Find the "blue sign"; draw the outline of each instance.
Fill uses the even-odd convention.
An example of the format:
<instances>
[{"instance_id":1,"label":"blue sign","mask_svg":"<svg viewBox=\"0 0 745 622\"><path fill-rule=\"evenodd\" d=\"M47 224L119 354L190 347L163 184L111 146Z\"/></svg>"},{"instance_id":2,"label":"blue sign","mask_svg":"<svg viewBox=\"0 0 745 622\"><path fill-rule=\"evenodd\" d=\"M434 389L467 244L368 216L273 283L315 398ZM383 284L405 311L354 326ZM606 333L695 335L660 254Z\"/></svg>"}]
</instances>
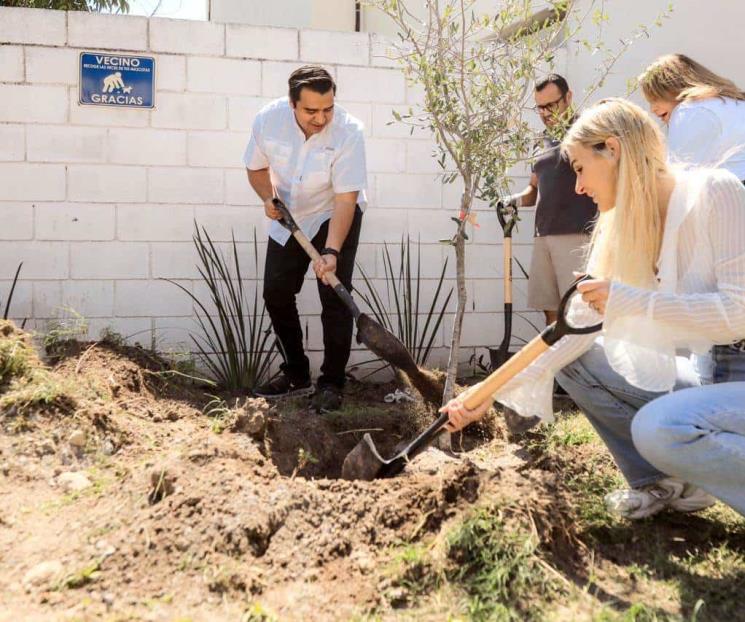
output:
<instances>
[{"instance_id":1,"label":"blue sign","mask_svg":"<svg viewBox=\"0 0 745 622\"><path fill-rule=\"evenodd\" d=\"M154 81L155 63L152 57L121 55L112 55L104 53L84 53L80 54L79 104L143 108L154 108Z\"/></svg>"}]
</instances>

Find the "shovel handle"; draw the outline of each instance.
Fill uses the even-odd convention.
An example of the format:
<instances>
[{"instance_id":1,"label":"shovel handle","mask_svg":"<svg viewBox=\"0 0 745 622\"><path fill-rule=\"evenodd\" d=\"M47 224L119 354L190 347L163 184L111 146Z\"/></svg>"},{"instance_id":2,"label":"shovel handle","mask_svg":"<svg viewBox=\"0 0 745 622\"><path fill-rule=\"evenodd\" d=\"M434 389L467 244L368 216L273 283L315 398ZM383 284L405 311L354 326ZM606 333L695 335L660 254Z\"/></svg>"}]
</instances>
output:
<instances>
[{"instance_id":1,"label":"shovel handle","mask_svg":"<svg viewBox=\"0 0 745 622\"><path fill-rule=\"evenodd\" d=\"M361 313L350 293L346 288L339 280L335 273L326 272L325 276L328 283L335 291L338 296L351 311L356 320ZM300 229L296 229L292 234L297 241L312 260L316 261L321 258L320 254Z\"/></svg>"},{"instance_id":2,"label":"shovel handle","mask_svg":"<svg viewBox=\"0 0 745 622\"><path fill-rule=\"evenodd\" d=\"M422 449L430 445L433 439L437 437L442 431L449 418L448 413L441 413L435 421L426 428L419 436L414 439L402 453L405 454L408 460L412 459L421 452Z\"/></svg>"},{"instance_id":3,"label":"shovel handle","mask_svg":"<svg viewBox=\"0 0 745 622\"><path fill-rule=\"evenodd\" d=\"M313 261L317 261L322 257L307 237L297 225L288 209L280 199L274 198L273 203L283 216L279 221L281 225L290 231L292 235L306 253ZM356 321L361 313L350 293L346 288L339 280L335 273L326 273L326 280L335 292L352 313Z\"/></svg>"},{"instance_id":4,"label":"shovel handle","mask_svg":"<svg viewBox=\"0 0 745 622\"><path fill-rule=\"evenodd\" d=\"M509 360L480 384L477 390L467 397L464 403L467 409L472 410L478 407L503 385L526 367L541 354L546 351L549 347L540 334L526 345L522 350ZM434 438L440 433L449 419L449 414L444 412L410 444L402 453L410 459L417 455L421 449L429 445Z\"/></svg>"},{"instance_id":5,"label":"shovel handle","mask_svg":"<svg viewBox=\"0 0 745 622\"><path fill-rule=\"evenodd\" d=\"M464 404L467 409L474 410L489 398L502 386L530 364L550 347L540 335L535 338L497 370L481 383L476 390L465 399ZM448 421L450 415L446 412L440 415L437 419L410 444L406 451L407 457L412 458L417 453L419 449L429 444L440 432Z\"/></svg>"},{"instance_id":6,"label":"shovel handle","mask_svg":"<svg viewBox=\"0 0 745 622\"><path fill-rule=\"evenodd\" d=\"M532 363L536 358L549 349L549 345L544 340L542 335L538 335L500 367L479 384L477 389L467 396L464 402L465 407L470 410L477 409L486 399L491 399L493 394L505 384Z\"/></svg>"},{"instance_id":7,"label":"shovel handle","mask_svg":"<svg viewBox=\"0 0 745 622\"><path fill-rule=\"evenodd\" d=\"M321 255L302 231L299 229L293 232L293 236L301 246L306 253L314 262L321 259ZM327 273L326 276L328 282L333 288L340 284L339 280L334 273Z\"/></svg>"},{"instance_id":8,"label":"shovel handle","mask_svg":"<svg viewBox=\"0 0 745 622\"><path fill-rule=\"evenodd\" d=\"M569 324L566 315L572 295L576 292L578 284L593 277L589 275L584 275L575 280L563 296L558 311L558 319L546 328L504 364L485 379L474 392L466 396L463 404L470 410L475 409L488 399L507 382L519 373L564 336L569 335L581 335L594 333L602 330L602 322L587 327L574 327Z\"/></svg>"}]
</instances>

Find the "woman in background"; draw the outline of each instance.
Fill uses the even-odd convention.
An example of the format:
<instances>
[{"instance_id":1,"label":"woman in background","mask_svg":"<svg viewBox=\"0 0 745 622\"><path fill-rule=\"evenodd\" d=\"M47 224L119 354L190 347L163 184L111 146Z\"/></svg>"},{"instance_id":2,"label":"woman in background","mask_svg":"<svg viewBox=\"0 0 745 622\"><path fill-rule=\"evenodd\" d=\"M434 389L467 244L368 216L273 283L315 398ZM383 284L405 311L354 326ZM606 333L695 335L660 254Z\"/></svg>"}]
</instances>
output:
<instances>
[{"instance_id":1,"label":"woman in background","mask_svg":"<svg viewBox=\"0 0 745 622\"><path fill-rule=\"evenodd\" d=\"M727 169L745 184L745 93L731 81L714 73L699 63L682 54L670 54L659 57L639 76L639 83L652 112L667 125L668 158L673 163L689 167L703 167ZM745 381L745 340L734 343L718 345L713 348L710 360L700 359L699 365L708 382Z\"/></svg>"},{"instance_id":2,"label":"woman in background","mask_svg":"<svg viewBox=\"0 0 745 622\"><path fill-rule=\"evenodd\" d=\"M689 166L723 168L732 172L741 180L745 180L745 93L731 81L716 74L683 54L669 54L656 59L639 77L639 83L652 112L666 124L668 129L667 143L669 161Z\"/></svg>"}]
</instances>

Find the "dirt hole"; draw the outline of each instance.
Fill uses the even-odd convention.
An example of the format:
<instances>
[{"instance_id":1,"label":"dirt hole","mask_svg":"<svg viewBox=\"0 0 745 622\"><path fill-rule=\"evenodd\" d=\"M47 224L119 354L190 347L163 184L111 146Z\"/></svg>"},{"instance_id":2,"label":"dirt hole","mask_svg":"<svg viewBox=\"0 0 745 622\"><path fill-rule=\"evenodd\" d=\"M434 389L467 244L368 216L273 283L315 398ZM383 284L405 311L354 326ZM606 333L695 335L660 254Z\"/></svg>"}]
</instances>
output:
<instances>
[{"instance_id":1,"label":"dirt hole","mask_svg":"<svg viewBox=\"0 0 745 622\"><path fill-rule=\"evenodd\" d=\"M387 457L395 451L396 447L416 433L417 427L414 416L409 412L380 412L373 409L363 419L343 413L319 415L309 411L301 410L296 412L280 413L268 417L263 444L263 454L272 461L281 475L291 477L337 479L341 477L341 467L345 458L367 431L371 434L381 454Z\"/></svg>"},{"instance_id":2,"label":"dirt hole","mask_svg":"<svg viewBox=\"0 0 745 622\"><path fill-rule=\"evenodd\" d=\"M366 432L371 435L380 454L386 458L391 457L403 448L436 417L435 411L421 403L381 407L368 402L334 413L319 415L307 409L283 409L281 403L268 415L262 446L262 453L274 464L281 475L290 477L340 479L342 465L347 455L361 440ZM459 451L468 450L488 442L496 436L501 436L501 429L494 427L494 421L490 419L480 426L472 426L467 437L453 436L453 447Z\"/></svg>"}]
</instances>

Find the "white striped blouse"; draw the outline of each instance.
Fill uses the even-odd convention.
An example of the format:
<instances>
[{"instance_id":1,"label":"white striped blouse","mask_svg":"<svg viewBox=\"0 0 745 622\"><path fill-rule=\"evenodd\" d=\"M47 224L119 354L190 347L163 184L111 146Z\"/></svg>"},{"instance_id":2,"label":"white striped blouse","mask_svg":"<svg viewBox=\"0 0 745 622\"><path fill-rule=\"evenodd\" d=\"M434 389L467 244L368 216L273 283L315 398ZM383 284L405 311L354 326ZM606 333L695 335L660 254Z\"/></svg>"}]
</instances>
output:
<instances>
[{"instance_id":1,"label":"white striped blouse","mask_svg":"<svg viewBox=\"0 0 745 622\"><path fill-rule=\"evenodd\" d=\"M649 391L670 391L676 377L675 348L688 348L695 352L706 352L714 344L727 344L745 338L745 186L731 173L724 170L702 170L676 171L676 184L669 203L658 267L658 288L653 291L612 282L601 335L571 335L563 338L495 394L493 398L524 416L538 416L545 420L553 419L552 404L554 374L587 351L596 339L602 344L612 368L634 385ZM587 326L601 318L580 299L576 299L569 316Z\"/></svg>"}]
</instances>

